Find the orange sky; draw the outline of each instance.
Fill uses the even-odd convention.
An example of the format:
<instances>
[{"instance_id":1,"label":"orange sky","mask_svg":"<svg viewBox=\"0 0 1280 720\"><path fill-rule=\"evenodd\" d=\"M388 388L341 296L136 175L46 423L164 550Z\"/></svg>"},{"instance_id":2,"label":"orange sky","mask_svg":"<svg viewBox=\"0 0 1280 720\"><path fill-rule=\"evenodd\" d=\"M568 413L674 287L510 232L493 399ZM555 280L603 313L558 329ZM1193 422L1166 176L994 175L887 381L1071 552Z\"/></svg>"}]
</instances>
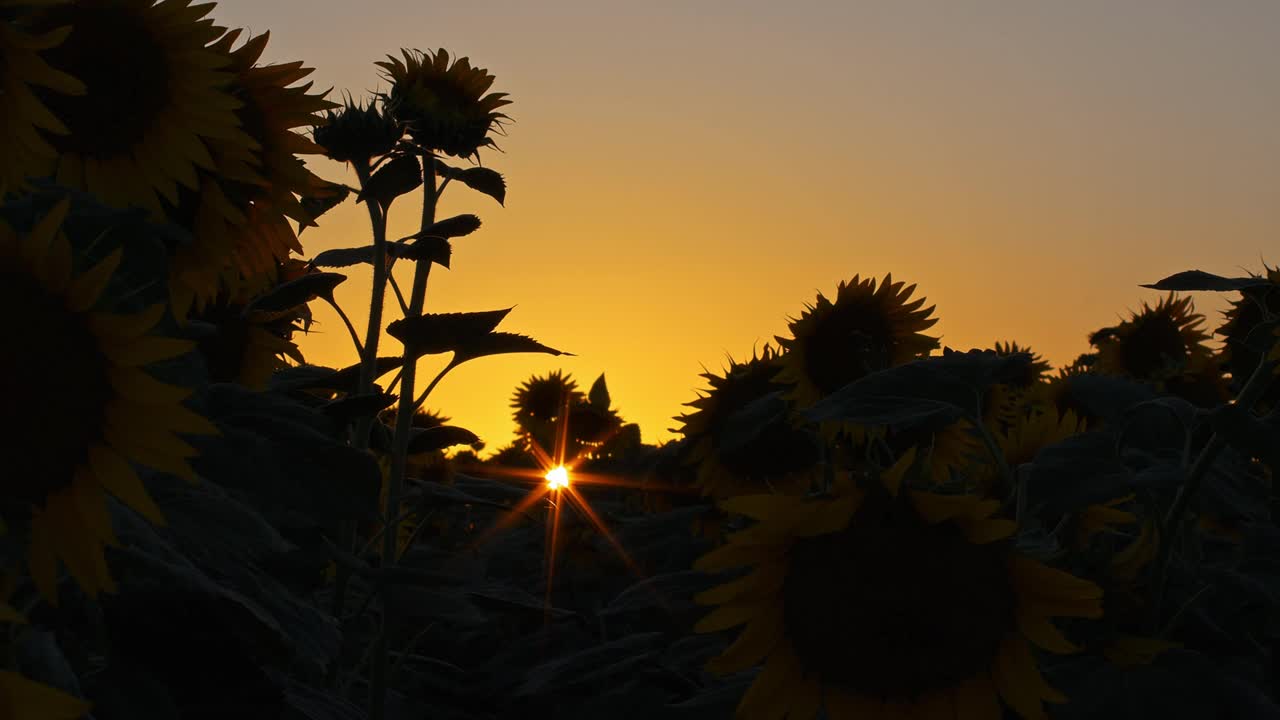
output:
<instances>
[{"instance_id":1,"label":"orange sky","mask_svg":"<svg viewBox=\"0 0 1280 720\"><path fill-rule=\"evenodd\" d=\"M529 334L578 358L521 355L477 360L452 373L428 403L481 435L494 450L513 437L508 400L522 379L561 367L586 386L603 370L624 418L641 424L646 442L661 440L702 382L696 375L785 331L786 317L845 278L894 272L936 303L943 343L961 349L1014 338L1061 364L1087 348L1084 335L1158 295L1136 286L1191 267L1230 275L1280 258L1280 83L1280 4L1269 2L865 2L507 2L463 3L222 0L214 14L220 24L272 31L268 60L307 60L319 85L357 94L380 87L373 62L403 46L463 53L498 76L493 90L512 94L510 136L484 162L508 176L507 207L457 189L446 192L440 213L477 212L486 226L454 244L453 270L434 270L426 302L432 312L516 307L501 329ZM364 208L348 203L301 237L308 253L369 242ZM330 311L317 307L320 330L301 342L310 362L337 367L356 361L347 333ZM367 310L369 273L354 269L337 297L353 317ZM419 203L407 197L391 209L391 236L413 233ZM1222 303L1207 297L1197 303L1215 328ZM341 180L342 167L318 162L321 175Z\"/></svg>"}]
</instances>

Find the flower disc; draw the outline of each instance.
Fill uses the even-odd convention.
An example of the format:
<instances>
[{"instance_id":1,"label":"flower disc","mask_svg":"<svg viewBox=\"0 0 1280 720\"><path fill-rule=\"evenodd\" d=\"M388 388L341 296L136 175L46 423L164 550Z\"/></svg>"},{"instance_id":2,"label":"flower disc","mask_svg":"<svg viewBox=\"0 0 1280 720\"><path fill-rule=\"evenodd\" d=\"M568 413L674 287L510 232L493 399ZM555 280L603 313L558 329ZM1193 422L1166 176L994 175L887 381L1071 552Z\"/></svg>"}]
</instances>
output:
<instances>
[{"instance_id":1,"label":"flower disc","mask_svg":"<svg viewBox=\"0 0 1280 720\"><path fill-rule=\"evenodd\" d=\"M471 67L468 57L450 59L449 54L442 49L432 53L402 51L403 60L388 55L388 61L375 63L384 70L384 77L393 84L387 96L387 107L391 114L404 125L409 135L423 148L459 157L476 157L480 148L493 146L489 132L500 128L508 116L496 110L510 103L505 93L486 93L495 79L486 69Z\"/></svg>"}]
</instances>

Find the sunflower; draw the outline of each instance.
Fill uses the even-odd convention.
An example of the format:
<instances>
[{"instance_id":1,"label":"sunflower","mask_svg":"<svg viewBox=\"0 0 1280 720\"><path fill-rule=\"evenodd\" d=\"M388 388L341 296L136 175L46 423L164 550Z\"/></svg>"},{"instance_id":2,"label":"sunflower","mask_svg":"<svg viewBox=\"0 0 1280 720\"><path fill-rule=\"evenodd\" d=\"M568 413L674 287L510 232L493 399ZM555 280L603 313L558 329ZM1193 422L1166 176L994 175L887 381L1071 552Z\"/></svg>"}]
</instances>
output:
<instances>
[{"instance_id":1,"label":"sunflower","mask_svg":"<svg viewBox=\"0 0 1280 720\"><path fill-rule=\"evenodd\" d=\"M224 32L206 17L214 4L191 5L191 0L70 0L38 10L31 15L31 27L40 33L67 27L73 28L64 42L47 52L48 63L83 81L88 91L80 96L41 91L38 96L70 132L47 137L59 156L40 170L41 174L56 174L59 184L88 191L114 207L141 206L161 217L160 196L176 203L178 186L197 187L197 169L213 170L214 163L205 141L215 139L251 148L254 142L240 130L235 111L242 104L225 90L230 78L223 70L228 60L207 47Z\"/></svg>"},{"instance_id":2,"label":"sunflower","mask_svg":"<svg viewBox=\"0 0 1280 720\"><path fill-rule=\"evenodd\" d=\"M241 104L235 115L254 144L217 140L209 142L216 170L199 174L199 187L182 193L169 210L169 217L192 232L192 242L175 249L171 265L171 286L176 316L185 317L189 308L200 309L223 289L262 289L279 263L303 249L289 220L310 225L310 217L298 197L312 193L323 184L296 155L323 153L323 149L294 130L323 122L318 113L336 105L308 92L312 84L293 85L313 71L299 62L261 66L256 64L265 48L269 32L248 39L240 48L234 48L241 31L232 31L221 38L210 48L227 60L231 92Z\"/></svg>"},{"instance_id":3,"label":"sunflower","mask_svg":"<svg viewBox=\"0 0 1280 720\"><path fill-rule=\"evenodd\" d=\"M133 315L116 315L98 307L122 256L119 249L81 273L73 268L82 262L60 229L70 204L64 199L42 218L24 238L0 221L0 305L24 310L10 315L23 351L0 354L0 376L5 384L0 423L12 429L6 432L7 470L6 499L22 510L30 509L29 569L39 591L51 601L57 601L57 562L64 562L76 582L90 594L114 589L103 554L104 545L115 544L104 490L156 523L164 520L131 465L135 462L188 479L196 477L187 460L197 452L176 433L209 434L218 432L209 422L180 404L190 391L156 381L145 370L146 365L190 351L191 342L148 335L165 313L160 304Z\"/></svg>"},{"instance_id":4,"label":"sunflower","mask_svg":"<svg viewBox=\"0 0 1280 720\"><path fill-rule=\"evenodd\" d=\"M6 720L75 720L83 717L90 711L90 704L55 688L33 681L16 672L0 670L0 716ZM25 624L27 619L8 603L0 602L0 623Z\"/></svg>"},{"instance_id":5,"label":"sunflower","mask_svg":"<svg viewBox=\"0 0 1280 720\"><path fill-rule=\"evenodd\" d=\"M212 332L200 339L198 349L205 360L211 382L235 382L253 390L265 390L275 372L288 367L287 358L304 365L305 360L292 337L297 328L294 324L298 317L298 309L272 313L253 312L246 314L242 303L223 302L208 306L195 318L212 326Z\"/></svg>"},{"instance_id":6,"label":"sunflower","mask_svg":"<svg viewBox=\"0 0 1280 720\"><path fill-rule=\"evenodd\" d=\"M327 111L324 123L314 129L313 138L316 143L325 149L326 155L334 161L353 164L360 168L368 168L373 158L389 154L397 145L403 134L403 127L386 112L379 108L377 103L372 101L367 104L356 103L349 96L339 112Z\"/></svg>"},{"instance_id":7,"label":"sunflower","mask_svg":"<svg viewBox=\"0 0 1280 720\"><path fill-rule=\"evenodd\" d=\"M783 393L789 388L776 379L780 354L767 344L762 353L741 364L729 359L729 366L721 376L709 372L702 375L710 385L709 391L687 405L695 411L677 417L683 424L679 431L689 444L686 462L697 466L697 482L705 496L723 497L772 488L787 492L807 492L818 469L819 452L815 439L784 417L769 418L751 443L735 448L725 448L726 431L734 425L734 417L754 402L772 393Z\"/></svg>"},{"instance_id":8,"label":"sunflower","mask_svg":"<svg viewBox=\"0 0 1280 720\"><path fill-rule=\"evenodd\" d=\"M994 384L985 393L982 404L985 424L990 428L1000 431L1006 431L1015 423L1028 398L1028 392L1047 375L1051 367L1039 354L1014 342L1005 343L997 342L993 348L998 355L1007 356L1019 353L1031 355L1031 360L1022 376L1011 382Z\"/></svg>"},{"instance_id":9,"label":"sunflower","mask_svg":"<svg viewBox=\"0 0 1280 720\"><path fill-rule=\"evenodd\" d=\"M916 286L903 287L903 282L894 283L890 274L878 286L873 278L862 279L858 276L838 286L835 303L819 293L814 304L789 324L790 338L776 337L783 349L778 380L792 386L789 396L799 408L804 408L863 376L925 356L939 345L938 339L921 333L938 322L931 316L934 306L921 309L925 298L908 301Z\"/></svg>"},{"instance_id":10,"label":"sunflower","mask_svg":"<svg viewBox=\"0 0 1280 720\"><path fill-rule=\"evenodd\" d=\"M1206 344L1210 336L1200 328L1205 320L1204 316L1195 312L1191 296L1178 299L1171 293L1153 307L1144 302L1140 311L1132 313L1130 318L1116 326L1101 329L1090 336L1090 344L1097 348L1098 357L1092 369L1101 374L1123 376L1154 383L1162 389L1168 381L1193 374L1201 368L1211 366L1212 353Z\"/></svg>"},{"instance_id":11,"label":"sunflower","mask_svg":"<svg viewBox=\"0 0 1280 720\"><path fill-rule=\"evenodd\" d=\"M919 446L928 448L927 456L928 478L933 485L940 485L953 480L953 474L986 457L986 451L974 426L967 420L962 419L941 427L920 426L903 431L889 431L885 440L897 457L903 452Z\"/></svg>"},{"instance_id":12,"label":"sunflower","mask_svg":"<svg viewBox=\"0 0 1280 720\"><path fill-rule=\"evenodd\" d=\"M384 78L393 85L385 98L389 113L403 125L411 138L422 148L458 157L475 157L481 148L496 146L488 134L492 131L500 131L508 116L496 110L509 104L506 93L487 93L495 78L485 69L472 67L467 57L456 58L451 62L447 52L441 48L434 53L402 50L403 60L392 56L376 65L384 69Z\"/></svg>"},{"instance_id":13,"label":"sunflower","mask_svg":"<svg viewBox=\"0 0 1280 720\"><path fill-rule=\"evenodd\" d=\"M1230 308L1223 313L1225 321L1214 334L1223 336L1224 344L1219 355L1220 364L1231 376L1231 389L1238 393L1261 360L1259 350L1251 347L1246 342L1250 335L1264 320L1261 304L1272 314L1280 314L1280 267L1265 266L1265 273L1266 285L1250 291L1257 296L1257 301L1244 295L1232 301ZM1273 383L1257 407L1264 413L1280 404L1280 383ZM1268 357L1272 362L1280 362L1280 341L1274 341ZM1280 327L1275 331L1280 335Z\"/></svg>"},{"instance_id":14,"label":"sunflower","mask_svg":"<svg viewBox=\"0 0 1280 720\"><path fill-rule=\"evenodd\" d=\"M9 191L23 189L27 177L42 174L57 155L43 133L65 135L69 130L36 95L34 88L43 86L48 92L69 95L83 95L86 87L79 80L49 65L42 56L44 52L60 45L71 32L71 28L63 27L36 34L26 33L20 24L0 18L0 141L0 154L5 160L0 167L0 199ZM14 3L9 0L0 0L0 11Z\"/></svg>"},{"instance_id":15,"label":"sunflower","mask_svg":"<svg viewBox=\"0 0 1280 720\"><path fill-rule=\"evenodd\" d=\"M916 460L909 452L875 482L846 484L829 498L743 496L722 502L724 509L756 519L759 523L732 536L728 544L702 557L694 567L707 572L752 565L750 574L696 596L699 603L718 606L696 626L700 633L746 625L736 641L708 666L717 673L736 672L765 663L738 707L739 717L782 717L811 720L822 706L831 720L907 717L1001 719L1001 699L1025 719L1046 719L1042 703L1066 701L1042 678L1032 646L1059 653L1077 650L1051 621L1051 617L1100 617L1102 591L1098 586L1019 554L1009 540L1016 530L1014 521L993 517L999 502L966 495L942 495L903 488L903 477Z\"/></svg>"}]
</instances>

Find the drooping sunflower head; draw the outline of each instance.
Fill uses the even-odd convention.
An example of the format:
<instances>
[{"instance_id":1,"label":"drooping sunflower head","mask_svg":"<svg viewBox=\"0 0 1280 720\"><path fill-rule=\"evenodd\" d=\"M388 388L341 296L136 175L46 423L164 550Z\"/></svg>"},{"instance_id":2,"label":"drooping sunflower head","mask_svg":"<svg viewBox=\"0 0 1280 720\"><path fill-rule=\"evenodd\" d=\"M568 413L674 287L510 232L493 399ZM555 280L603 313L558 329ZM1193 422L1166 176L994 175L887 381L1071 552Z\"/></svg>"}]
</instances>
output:
<instances>
[{"instance_id":1,"label":"drooping sunflower head","mask_svg":"<svg viewBox=\"0 0 1280 720\"><path fill-rule=\"evenodd\" d=\"M1160 383L1174 377L1188 374L1198 367L1207 364L1212 354L1206 344L1210 336L1201 329L1205 320L1204 316L1195 312L1190 295L1179 300L1172 292L1153 307L1144 302L1141 310L1119 325L1096 331L1089 340L1099 353L1093 369L1102 374L1116 375Z\"/></svg>"},{"instance_id":2,"label":"drooping sunflower head","mask_svg":"<svg viewBox=\"0 0 1280 720\"><path fill-rule=\"evenodd\" d=\"M793 424L785 413L759 418L759 426L750 428L750 442L735 442L729 435L743 432L741 426L753 405L771 394L782 395L789 387L776 379L780 354L767 344L761 353L742 363L731 360L723 375L703 373L711 388L699 398L687 404L693 411L677 417L683 424L679 431L690 445L687 461L697 466L697 480L704 494L721 497L770 489L801 492L808 490L818 459L818 446L811 434Z\"/></svg>"},{"instance_id":3,"label":"drooping sunflower head","mask_svg":"<svg viewBox=\"0 0 1280 720\"><path fill-rule=\"evenodd\" d=\"M0 355L1 422L5 428L6 482L3 493L7 524L29 523L30 539L28 562L35 585L50 601L57 598L57 568L60 560L83 589L90 594L114 588L103 554L103 546L115 542L103 491L108 492L157 523L163 520L136 473L134 463L189 479L196 477L187 460L197 453L177 433L210 434L217 429L181 404L191 391L160 382L147 372L148 365L186 353L193 343L149 334L164 316L164 305L154 305L134 314L113 313L111 288L122 250L91 259L76 250L61 228L70 204L64 199L24 234L0 221L0 302L23 311L11 314L10 331L20 345Z\"/></svg>"},{"instance_id":4,"label":"drooping sunflower head","mask_svg":"<svg viewBox=\"0 0 1280 720\"><path fill-rule=\"evenodd\" d=\"M316 127L313 134L314 141L323 148L330 159L367 168L373 159L389 154L396 146L403 134L403 127L374 101L364 104L354 102L349 96L341 109L335 111L331 110L327 112L324 123Z\"/></svg>"},{"instance_id":5,"label":"drooping sunflower head","mask_svg":"<svg viewBox=\"0 0 1280 720\"><path fill-rule=\"evenodd\" d=\"M813 718L821 706L833 720L867 717L968 717L999 720L1002 700L1023 718L1045 718L1043 703L1066 700L1041 677L1033 645L1052 652L1070 652L1076 649L1052 622L1051 617L1098 617L1102 591L1095 585L1021 555L1009 541L1017 526L995 515L1000 503L968 495L943 495L909 489L903 478L916 459L910 452L873 482L844 484L836 495L824 498L744 496L722 502L726 510L753 518L758 522L699 560L695 568L712 571L748 566L751 573L697 596L699 603L720 606L700 622L696 630L707 632L745 625L736 641L709 665L716 672L737 672L762 662L765 666L739 704L739 717Z\"/></svg>"},{"instance_id":6,"label":"drooping sunflower head","mask_svg":"<svg viewBox=\"0 0 1280 720\"><path fill-rule=\"evenodd\" d=\"M55 28L41 33L30 33L24 26L22 14L13 20L5 16L7 5L0 2L0 99L0 154L5 160L0 166L0 200L9 191L22 190L28 177L46 174L57 153L47 139L46 134L65 135L69 130L37 96L36 89L42 87L47 94L84 95L85 85L70 75L48 64L45 58L47 51L60 45L72 31L70 27Z\"/></svg>"},{"instance_id":7,"label":"drooping sunflower head","mask_svg":"<svg viewBox=\"0 0 1280 720\"><path fill-rule=\"evenodd\" d=\"M303 365L305 360L293 339L293 334L298 330L299 308L274 313L246 312L244 303L223 301L206 306L193 318L210 326L209 331L198 341L198 350L204 358L211 382L235 382L254 390L265 390L271 378L277 371L288 367L287 359Z\"/></svg>"},{"instance_id":8,"label":"drooping sunflower head","mask_svg":"<svg viewBox=\"0 0 1280 720\"><path fill-rule=\"evenodd\" d=\"M495 78L485 69L471 66L468 57L451 58L444 49L431 52L402 50L403 60L389 55L388 60L377 63L392 86L386 97L388 112L404 126L409 135L420 147L458 157L475 157L481 148L495 146L489 133L500 130L509 117L497 109L510 104L506 93L487 93Z\"/></svg>"},{"instance_id":9,"label":"drooping sunflower head","mask_svg":"<svg viewBox=\"0 0 1280 720\"><path fill-rule=\"evenodd\" d=\"M240 130L235 111L241 103L228 92L227 60L208 47L223 33L207 16L214 4L191 5L191 0L69 0L44 7L30 15L30 27L41 34L65 27L72 28L64 42L46 52L47 62L83 82L88 92L78 95L41 91L37 95L69 132L46 136L58 154L56 165L51 161L44 174L56 173L59 184L88 191L115 207L140 206L160 216L159 196L176 203L178 185L195 188L197 169L214 170L214 163L206 143L212 138L249 147L253 141Z\"/></svg>"},{"instance_id":10,"label":"drooping sunflower head","mask_svg":"<svg viewBox=\"0 0 1280 720\"><path fill-rule=\"evenodd\" d=\"M1023 464L1032 462L1041 450L1085 431L1086 425L1072 410L1060 411L1056 405L1046 403L1030 409L1019 417L1016 422L1008 431L995 433L997 444L1003 455L1007 466L1014 469ZM977 477L977 488L984 494L1001 496L1010 489L1002 485L1004 480L994 465L987 463Z\"/></svg>"},{"instance_id":11,"label":"drooping sunflower head","mask_svg":"<svg viewBox=\"0 0 1280 720\"><path fill-rule=\"evenodd\" d=\"M1031 362L1026 366L1024 375L1016 380L1012 384L1021 387L1029 386L1041 379L1051 370L1051 365L1038 353L1027 347L1020 346L1017 342L1010 342L1006 343L997 341L993 348L998 355L1005 356L1021 353L1030 354Z\"/></svg>"},{"instance_id":12,"label":"drooping sunflower head","mask_svg":"<svg viewBox=\"0 0 1280 720\"><path fill-rule=\"evenodd\" d=\"M799 407L806 407L847 384L868 374L904 363L926 355L940 345L937 338L924 335L923 331L935 325L938 319L930 317L935 307L922 307L926 299L909 300L916 286L893 281L888 274L878 286L874 279L855 276L849 283L840 283L834 303L819 293L815 303L789 324L791 338L776 338L784 350L778 379L793 386L790 396Z\"/></svg>"}]
</instances>

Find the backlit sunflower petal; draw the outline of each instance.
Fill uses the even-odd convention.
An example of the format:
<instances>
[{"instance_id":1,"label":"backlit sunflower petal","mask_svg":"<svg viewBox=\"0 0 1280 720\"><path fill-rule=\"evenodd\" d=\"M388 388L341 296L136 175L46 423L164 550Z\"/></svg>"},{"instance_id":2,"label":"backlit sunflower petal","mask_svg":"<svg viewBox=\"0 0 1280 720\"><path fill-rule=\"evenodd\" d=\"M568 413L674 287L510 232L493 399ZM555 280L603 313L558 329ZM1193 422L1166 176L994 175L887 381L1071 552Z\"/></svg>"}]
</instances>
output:
<instances>
[{"instance_id":1,"label":"backlit sunflower petal","mask_svg":"<svg viewBox=\"0 0 1280 720\"><path fill-rule=\"evenodd\" d=\"M765 558L777 553L781 545L759 544L747 544L730 541L732 542L715 549L697 559L694 563L693 568L700 571L707 572L725 571L754 564Z\"/></svg>"},{"instance_id":2,"label":"backlit sunflower petal","mask_svg":"<svg viewBox=\"0 0 1280 720\"><path fill-rule=\"evenodd\" d=\"M155 304L143 311L127 315L102 312L90 312L87 316L87 324L90 329L104 344L134 339L145 334L155 326L163 316L165 309L164 304Z\"/></svg>"},{"instance_id":3,"label":"backlit sunflower petal","mask_svg":"<svg viewBox=\"0 0 1280 720\"><path fill-rule=\"evenodd\" d=\"M784 720L790 700L789 691L801 681L802 676L800 667L794 653L788 648L782 648L770 655L763 669L744 695L738 707L738 717L748 720Z\"/></svg>"},{"instance_id":4,"label":"backlit sunflower petal","mask_svg":"<svg viewBox=\"0 0 1280 720\"><path fill-rule=\"evenodd\" d=\"M1065 702L1066 698L1048 685L1040 673L1035 658L1027 641L1015 633L1010 633L1004 640L994 662L993 677L1002 698L1026 720L1048 720L1043 706L1043 702Z\"/></svg>"},{"instance_id":5,"label":"backlit sunflower petal","mask_svg":"<svg viewBox=\"0 0 1280 720\"><path fill-rule=\"evenodd\" d=\"M97 480L89 465L84 465L77 469L71 497L90 537L112 547L118 544L101 484Z\"/></svg>"},{"instance_id":6,"label":"backlit sunflower petal","mask_svg":"<svg viewBox=\"0 0 1280 720\"><path fill-rule=\"evenodd\" d=\"M171 404L146 405L137 403L132 399L117 398L107 413L126 418L131 418L138 422L150 422L171 433L180 433L190 435L220 435L219 429L203 416L181 405Z\"/></svg>"},{"instance_id":7,"label":"backlit sunflower petal","mask_svg":"<svg viewBox=\"0 0 1280 720\"><path fill-rule=\"evenodd\" d=\"M68 287L66 296L68 309L74 312L84 312L90 309L99 299L119 265L122 258L123 250L117 249L96 265L72 280Z\"/></svg>"},{"instance_id":8,"label":"backlit sunflower petal","mask_svg":"<svg viewBox=\"0 0 1280 720\"><path fill-rule=\"evenodd\" d=\"M1018 554L1012 554L1008 560L1008 566L1015 586L1021 594L1038 598L1069 599L1092 599L1101 598L1103 594L1102 588L1092 582L1077 577L1067 572L1053 568L1031 558Z\"/></svg>"},{"instance_id":9,"label":"backlit sunflower petal","mask_svg":"<svg viewBox=\"0 0 1280 720\"><path fill-rule=\"evenodd\" d=\"M88 596L94 597L101 591L114 592L114 584L106 565L102 545L96 538L90 539L82 537L85 523L71 495L74 491L69 489L50 496L47 502L46 511L51 523L58 529L53 538L57 554L66 566L73 579Z\"/></svg>"},{"instance_id":10,"label":"backlit sunflower petal","mask_svg":"<svg viewBox=\"0 0 1280 720\"><path fill-rule=\"evenodd\" d=\"M3 698L3 707L16 709L19 714L13 720L28 718L44 720L76 720L87 714L91 707L89 703L52 687L32 681L17 673L0 669L0 698Z\"/></svg>"},{"instance_id":11,"label":"backlit sunflower petal","mask_svg":"<svg viewBox=\"0 0 1280 720\"><path fill-rule=\"evenodd\" d=\"M956 720L1001 720L1004 716L996 689L989 674L982 672L957 686L954 692L956 716Z\"/></svg>"},{"instance_id":12,"label":"backlit sunflower petal","mask_svg":"<svg viewBox=\"0 0 1280 720\"><path fill-rule=\"evenodd\" d=\"M163 514L148 493L140 478L129 463L117 451L102 445L97 445L89 449L90 463L95 476L105 489L126 505L142 515L153 524L162 526L166 524Z\"/></svg>"},{"instance_id":13,"label":"backlit sunflower petal","mask_svg":"<svg viewBox=\"0 0 1280 720\"><path fill-rule=\"evenodd\" d=\"M144 372L135 368L109 368L108 373L112 385L118 393L127 397L135 403L150 404L176 404L181 402L193 393L190 389L163 383Z\"/></svg>"},{"instance_id":14,"label":"backlit sunflower petal","mask_svg":"<svg viewBox=\"0 0 1280 720\"><path fill-rule=\"evenodd\" d=\"M776 605L761 613L748 622L735 641L720 655L710 661L706 666L709 671L723 675L743 671L759 663L776 649L781 639L782 621L780 606Z\"/></svg>"},{"instance_id":15,"label":"backlit sunflower petal","mask_svg":"<svg viewBox=\"0 0 1280 720\"><path fill-rule=\"evenodd\" d=\"M742 625L759 615L762 610L761 605L754 603L744 603L732 605L722 605L711 612L695 624L694 629L696 633L706 633L719 631Z\"/></svg>"},{"instance_id":16,"label":"backlit sunflower petal","mask_svg":"<svg viewBox=\"0 0 1280 720\"><path fill-rule=\"evenodd\" d=\"M755 598L771 596L781 588L786 573L779 563L765 563L747 575L694 595L695 602L702 605L714 605L728 603L741 598Z\"/></svg>"},{"instance_id":17,"label":"backlit sunflower petal","mask_svg":"<svg viewBox=\"0 0 1280 720\"><path fill-rule=\"evenodd\" d=\"M1065 654L1077 652L1079 648L1068 640L1056 626L1052 623L1048 617L1032 612L1028 606L1023 606L1018 609L1017 620L1019 632L1029 640L1039 647L1052 652Z\"/></svg>"}]
</instances>

